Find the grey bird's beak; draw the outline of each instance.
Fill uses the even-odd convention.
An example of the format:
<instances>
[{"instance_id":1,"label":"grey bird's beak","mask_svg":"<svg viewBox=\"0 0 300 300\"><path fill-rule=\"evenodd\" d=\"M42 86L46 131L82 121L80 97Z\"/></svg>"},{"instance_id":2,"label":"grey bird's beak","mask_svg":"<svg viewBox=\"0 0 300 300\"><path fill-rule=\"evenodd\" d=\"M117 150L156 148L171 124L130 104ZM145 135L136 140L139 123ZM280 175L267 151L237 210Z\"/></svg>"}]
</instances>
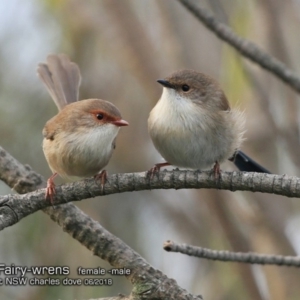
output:
<instances>
[{"instance_id":1,"label":"grey bird's beak","mask_svg":"<svg viewBox=\"0 0 300 300\"><path fill-rule=\"evenodd\" d=\"M163 86L167 88L171 88L174 89L175 88L169 81L161 79L157 80L157 82L161 84Z\"/></svg>"}]
</instances>

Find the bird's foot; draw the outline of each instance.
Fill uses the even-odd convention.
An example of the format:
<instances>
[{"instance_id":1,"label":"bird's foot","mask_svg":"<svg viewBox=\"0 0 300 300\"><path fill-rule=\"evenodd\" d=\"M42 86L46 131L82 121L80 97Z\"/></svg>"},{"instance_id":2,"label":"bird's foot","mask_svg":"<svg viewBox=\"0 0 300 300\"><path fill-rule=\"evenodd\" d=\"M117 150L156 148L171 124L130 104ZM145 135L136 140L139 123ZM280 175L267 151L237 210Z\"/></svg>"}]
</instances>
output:
<instances>
[{"instance_id":1,"label":"bird's foot","mask_svg":"<svg viewBox=\"0 0 300 300\"><path fill-rule=\"evenodd\" d=\"M216 180L220 179L221 175L221 171L219 162L217 161L216 161L213 167L212 172L214 176L215 180Z\"/></svg>"},{"instance_id":2,"label":"bird's foot","mask_svg":"<svg viewBox=\"0 0 300 300\"><path fill-rule=\"evenodd\" d=\"M54 197L56 193L55 189L54 178L59 174L55 173L47 180L47 183L45 195L46 200L49 199L51 204L52 206L54 202Z\"/></svg>"},{"instance_id":3,"label":"bird's foot","mask_svg":"<svg viewBox=\"0 0 300 300\"><path fill-rule=\"evenodd\" d=\"M106 170L102 170L102 171L94 176L95 181L101 180L100 181L101 191L103 194L104 190L104 186L107 181L108 181L107 177L108 179L108 174Z\"/></svg>"},{"instance_id":4,"label":"bird's foot","mask_svg":"<svg viewBox=\"0 0 300 300\"><path fill-rule=\"evenodd\" d=\"M163 162L165 163L159 163L154 165L154 167L153 167L147 172L147 176L150 177L151 181L153 179L154 175L158 173L160 171L161 167L168 166L171 164L167 162Z\"/></svg>"}]
</instances>

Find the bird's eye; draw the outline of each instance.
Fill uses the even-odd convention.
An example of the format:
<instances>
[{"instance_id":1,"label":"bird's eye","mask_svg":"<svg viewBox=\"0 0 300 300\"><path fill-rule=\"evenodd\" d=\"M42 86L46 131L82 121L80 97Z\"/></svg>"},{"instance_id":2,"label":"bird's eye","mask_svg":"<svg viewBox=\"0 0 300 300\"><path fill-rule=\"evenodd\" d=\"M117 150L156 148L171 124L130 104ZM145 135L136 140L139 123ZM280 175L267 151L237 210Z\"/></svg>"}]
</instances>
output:
<instances>
[{"instance_id":1,"label":"bird's eye","mask_svg":"<svg viewBox=\"0 0 300 300\"><path fill-rule=\"evenodd\" d=\"M186 92L189 91L190 87L188 85L184 84L185 85L182 85L181 89L182 87L182 91Z\"/></svg>"},{"instance_id":2,"label":"bird's eye","mask_svg":"<svg viewBox=\"0 0 300 300\"><path fill-rule=\"evenodd\" d=\"M96 115L96 116L98 120L102 120L104 118L103 114L99 113Z\"/></svg>"}]
</instances>

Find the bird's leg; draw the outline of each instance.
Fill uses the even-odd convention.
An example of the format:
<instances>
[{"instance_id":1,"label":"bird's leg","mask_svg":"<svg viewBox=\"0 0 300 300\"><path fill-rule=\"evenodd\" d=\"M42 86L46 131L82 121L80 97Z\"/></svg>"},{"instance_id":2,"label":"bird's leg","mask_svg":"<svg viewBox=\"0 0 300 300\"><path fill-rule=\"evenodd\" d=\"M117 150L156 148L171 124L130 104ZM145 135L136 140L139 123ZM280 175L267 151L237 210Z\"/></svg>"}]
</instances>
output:
<instances>
[{"instance_id":1,"label":"bird's leg","mask_svg":"<svg viewBox=\"0 0 300 300\"><path fill-rule=\"evenodd\" d=\"M212 170L215 178L216 179L220 178L221 173L220 166L220 165L218 161L215 161L215 163Z\"/></svg>"},{"instance_id":2,"label":"bird's leg","mask_svg":"<svg viewBox=\"0 0 300 300\"><path fill-rule=\"evenodd\" d=\"M49 199L51 204L53 205L54 201L54 195L56 194L54 180L53 182L54 178L58 175L56 172L52 174L47 181L46 191L45 196L46 200Z\"/></svg>"},{"instance_id":3,"label":"bird's leg","mask_svg":"<svg viewBox=\"0 0 300 300\"><path fill-rule=\"evenodd\" d=\"M108 174L106 170L102 170L102 171L94 176L94 179L97 180L95 181L100 180L101 190L103 194L104 188L104 186L107 181Z\"/></svg>"},{"instance_id":4,"label":"bird's leg","mask_svg":"<svg viewBox=\"0 0 300 300\"><path fill-rule=\"evenodd\" d=\"M150 176L150 179L153 179L154 175L159 172L161 167L168 166L172 165L171 164L167 162L163 162L165 163L158 163L153 166L155 167L153 167L147 172L147 176Z\"/></svg>"}]
</instances>

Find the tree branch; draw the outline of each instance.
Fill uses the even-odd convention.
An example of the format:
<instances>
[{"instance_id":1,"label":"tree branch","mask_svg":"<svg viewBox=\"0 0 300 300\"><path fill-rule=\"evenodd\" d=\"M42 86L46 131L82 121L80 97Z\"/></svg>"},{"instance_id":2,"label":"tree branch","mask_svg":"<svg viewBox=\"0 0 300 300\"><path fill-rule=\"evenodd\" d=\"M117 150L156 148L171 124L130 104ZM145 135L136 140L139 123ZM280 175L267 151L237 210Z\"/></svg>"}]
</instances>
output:
<instances>
[{"instance_id":1,"label":"tree branch","mask_svg":"<svg viewBox=\"0 0 300 300\"><path fill-rule=\"evenodd\" d=\"M80 201L84 199L113 194L134 191L139 191L157 189L221 189L233 191L247 191L269 193L291 197L300 197L300 178L292 176L242 172L222 172L220 178L216 181L211 171L192 171L176 169L172 171L161 171L152 178L149 177L147 172L135 173L115 174L108 177L108 181L101 190L100 183L93 179L85 179L80 181L62 185L56 187L56 196L53 204L64 204L73 201ZM45 189L40 189L23 195L6 195L0 197L0 230L13 225L25 217L41 209L47 208L47 212L50 216L56 212L57 206L55 206L54 213L49 201L45 199ZM26 181L29 175L23 175L25 179L19 179L17 185L12 181L13 186L23 190L25 186L18 183ZM4 166L8 166L7 160L11 159L7 154L0 157L0 166L4 160ZM9 178L16 174L13 167L12 175L7 170L5 174ZM25 167L22 172L28 169L30 176L33 176L31 168Z\"/></svg>"},{"instance_id":2,"label":"tree branch","mask_svg":"<svg viewBox=\"0 0 300 300\"><path fill-rule=\"evenodd\" d=\"M94 254L107 261L116 268L124 268L130 271L130 275L126 276L134 286L131 295L132 299L166 299L166 297L169 299L203 299L199 296L194 296L181 289L174 280L167 277L161 272L155 269L151 266L138 254L118 238L114 236L110 233L98 223L93 220L87 215L82 212L79 214L75 213L77 209L74 205L71 210L68 205L61 205L59 210L55 209L51 215L51 219L58 223L64 230L86 247Z\"/></svg>"},{"instance_id":3,"label":"tree branch","mask_svg":"<svg viewBox=\"0 0 300 300\"><path fill-rule=\"evenodd\" d=\"M157 189L221 189L233 191L247 191L269 193L291 197L300 197L300 178L292 176L257 173L237 172L222 172L221 179L215 180L210 171L182 171L178 170L168 171L164 170L156 175L153 179L150 179L146 172L139 173L115 174L108 177L108 181L102 190L99 183L92 179L87 179L62 185L56 187L56 195L54 203L55 205L106 195L134 191L139 191ZM0 220L0 230L12 225L28 215L52 205L45 198L45 189L41 189L22 195L6 195L0 197L0 213L2 217Z\"/></svg>"},{"instance_id":4,"label":"tree branch","mask_svg":"<svg viewBox=\"0 0 300 300\"><path fill-rule=\"evenodd\" d=\"M129 298L121 296L112 299L178 299L187 299L191 300L202 299L202 296L195 296L178 286L175 280L170 279L161 272L155 269L150 265L138 254L118 238L114 236L110 233L98 223L85 214L73 204L69 203L67 204L45 208L43 211L49 215L52 220L56 222L69 234L96 255L107 261L115 268L129 269L131 273L125 277L130 280L133 285L133 289ZM26 192L45 186L45 181L28 166L24 166L10 155L4 149L0 147L0 179L2 180L18 191ZM19 216L14 214L15 207L10 207L11 202L1 199L0 203L6 202L1 209L0 216L0 220L2 224L6 223L10 218L15 219ZM30 201L27 201L23 208L29 210L32 208ZM44 190L40 190L40 197L43 197ZM46 203L45 199L37 202ZM19 196L17 195L11 195L10 197ZM26 181L26 184L20 184Z\"/></svg>"},{"instance_id":5,"label":"tree branch","mask_svg":"<svg viewBox=\"0 0 300 300\"><path fill-rule=\"evenodd\" d=\"M246 39L240 37L235 33L233 32L231 28L224 24L216 20L210 12L199 5L195 4L195 0L177 0L180 2L201 22L209 29L214 32L217 36L230 45L234 48L245 57L249 58L251 61L256 63L276 76L288 85L298 92L300 92L300 77L296 73L291 70L284 64L277 59L273 57L252 42Z\"/></svg>"},{"instance_id":6,"label":"tree branch","mask_svg":"<svg viewBox=\"0 0 300 300\"><path fill-rule=\"evenodd\" d=\"M191 256L208 259L222 261L240 262L254 264L270 265L287 266L300 267L300 258L297 256L293 256L271 255L261 254L250 252L246 253L238 252L222 251L218 251L200 247L183 244L178 244L172 241L166 241L163 247L166 251L171 252L179 252Z\"/></svg>"}]
</instances>

